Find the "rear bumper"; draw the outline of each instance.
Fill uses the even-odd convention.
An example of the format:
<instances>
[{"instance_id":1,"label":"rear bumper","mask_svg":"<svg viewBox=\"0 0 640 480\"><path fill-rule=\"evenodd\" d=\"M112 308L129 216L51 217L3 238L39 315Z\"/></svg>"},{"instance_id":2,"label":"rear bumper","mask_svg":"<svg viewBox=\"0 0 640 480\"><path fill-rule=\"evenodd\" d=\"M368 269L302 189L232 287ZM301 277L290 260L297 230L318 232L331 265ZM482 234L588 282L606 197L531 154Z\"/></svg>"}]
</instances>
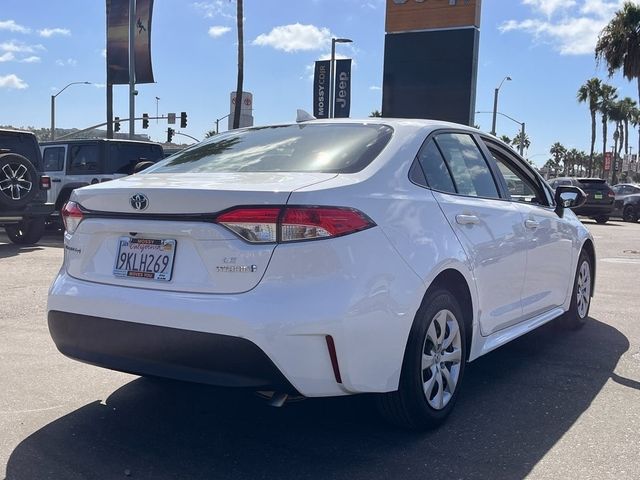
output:
<instances>
[{"instance_id":1,"label":"rear bumper","mask_svg":"<svg viewBox=\"0 0 640 480\"><path fill-rule=\"evenodd\" d=\"M229 387L243 387L297 393L283 375L260 348L248 340L230 336L136 323L50 310L48 317L48 324L51 335L59 351L68 357L90 364L139 375L150 375Z\"/></svg>"},{"instance_id":2,"label":"rear bumper","mask_svg":"<svg viewBox=\"0 0 640 480\"><path fill-rule=\"evenodd\" d=\"M33 203L34 204L29 204L24 207L13 209L0 209L0 224L6 224L15 223L25 219L41 217L47 217L53 212L54 208L53 204Z\"/></svg>"},{"instance_id":3,"label":"rear bumper","mask_svg":"<svg viewBox=\"0 0 640 480\"><path fill-rule=\"evenodd\" d=\"M586 204L574 210L576 215L589 216L595 216L604 215L611 216L614 210L614 204L612 203L610 204L598 205L594 205Z\"/></svg>"}]
</instances>

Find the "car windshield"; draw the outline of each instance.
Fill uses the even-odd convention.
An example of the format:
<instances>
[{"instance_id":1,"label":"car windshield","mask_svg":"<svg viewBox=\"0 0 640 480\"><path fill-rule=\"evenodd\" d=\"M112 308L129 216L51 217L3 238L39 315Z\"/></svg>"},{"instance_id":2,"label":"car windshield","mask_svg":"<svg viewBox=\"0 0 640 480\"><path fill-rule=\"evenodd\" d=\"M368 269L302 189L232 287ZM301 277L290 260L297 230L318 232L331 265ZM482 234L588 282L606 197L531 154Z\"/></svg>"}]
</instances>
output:
<instances>
[{"instance_id":1,"label":"car windshield","mask_svg":"<svg viewBox=\"0 0 640 480\"><path fill-rule=\"evenodd\" d=\"M145 171L145 173L199 173L222 172L303 172L352 173L362 170L380 153L390 140L393 130L388 126L375 124L297 124L293 125L261 127L224 133L196 146L175 154Z\"/></svg>"}]
</instances>

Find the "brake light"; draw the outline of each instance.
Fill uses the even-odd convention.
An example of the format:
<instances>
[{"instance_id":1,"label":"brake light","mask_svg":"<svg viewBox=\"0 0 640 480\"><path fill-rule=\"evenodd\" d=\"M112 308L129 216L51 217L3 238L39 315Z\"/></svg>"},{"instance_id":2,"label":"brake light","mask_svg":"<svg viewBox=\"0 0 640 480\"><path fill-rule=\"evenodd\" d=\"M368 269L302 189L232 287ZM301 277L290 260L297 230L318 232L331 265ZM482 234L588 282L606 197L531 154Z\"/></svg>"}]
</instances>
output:
<instances>
[{"instance_id":1,"label":"brake light","mask_svg":"<svg viewBox=\"0 0 640 480\"><path fill-rule=\"evenodd\" d=\"M83 218L83 212L79 204L75 202L69 201L64 206L61 212L64 225L67 233L73 234L82 220Z\"/></svg>"},{"instance_id":2,"label":"brake light","mask_svg":"<svg viewBox=\"0 0 640 480\"><path fill-rule=\"evenodd\" d=\"M255 208L240 208L229 211L220 215L215 220L226 227L247 241L254 243L271 243L277 241L277 222L281 211L280 207L275 207L262 208L259 207Z\"/></svg>"},{"instance_id":3,"label":"brake light","mask_svg":"<svg viewBox=\"0 0 640 480\"><path fill-rule=\"evenodd\" d=\"M286 242L338 237L367 229L376 224L364 214L356 209L339 207L299 206L288 206L286 207L239 207L221 214L216 218L216 222L231 230L245 240L254 243L263 243Z\"/></svg>"},{"instance_id":4,"label":"brake light","mask_svg":"<svg viewBox=\"0 0 640 480\"><path fill-rule=\"evenodd\" d=\"M609 190L608 195L608 197L613 198L615 198L615 193L611 190Z\"/></svg>"},{"instance_id":5,"label":"brake light","mask_svg":"<svg viewBox=\"0 0 640 480\"><path fill-rule=\"evenodd\" d=\"M44 190L49 190L51 187L51 180L49 176L44 176L44 175L40 177L40 188Z\"/></svg>"}]
</instances>

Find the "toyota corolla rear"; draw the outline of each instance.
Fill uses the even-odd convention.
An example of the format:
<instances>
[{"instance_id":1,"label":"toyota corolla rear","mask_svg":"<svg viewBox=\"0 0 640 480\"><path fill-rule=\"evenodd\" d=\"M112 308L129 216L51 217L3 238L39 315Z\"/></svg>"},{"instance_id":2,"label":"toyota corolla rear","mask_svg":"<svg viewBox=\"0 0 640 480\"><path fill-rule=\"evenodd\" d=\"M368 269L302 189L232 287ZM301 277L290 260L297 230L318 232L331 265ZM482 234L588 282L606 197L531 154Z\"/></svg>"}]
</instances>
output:
<instances>
[{"instance_id":1,"label":"toyota corolla rear","mask_svg":"<svg viewBox=\"0 0 640 480\"><path fill-rule=\"evenodd\" d=\"M299 393L309 396L337 395L367 391L389 391L397 379L408 328L407 314L415 311L416 294L421 288L421 281L399 257L367 208L355 208L349 199L362 196L363 171L387 148L394 130L383 124L343 123L314 123L252 129L227 133L167 159L141 174L76 190L62 212L66 227L64 264L49 293L48 320L53 339L61 352L77 360L121 371L222 385ZM308 202L317 191L322 201ZM304 191L304 204L295 200ZM402 329L393 323L401 318Z\"/></svg>"}]
</instances>

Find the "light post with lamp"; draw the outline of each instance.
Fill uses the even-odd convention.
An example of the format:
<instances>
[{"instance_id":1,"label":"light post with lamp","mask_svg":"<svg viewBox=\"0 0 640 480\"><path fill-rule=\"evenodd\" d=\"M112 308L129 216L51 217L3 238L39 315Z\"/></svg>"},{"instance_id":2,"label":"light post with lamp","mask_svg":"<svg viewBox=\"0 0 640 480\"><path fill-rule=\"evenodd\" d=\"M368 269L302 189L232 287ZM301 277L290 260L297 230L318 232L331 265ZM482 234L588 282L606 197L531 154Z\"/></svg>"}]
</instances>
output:
<instances>
[{"instance_id":1,"label":"light post with lamp","mask_svg":"<svg viewBox=\"0 0 640 480\"><path fill-rule=\"evenodd\" d=\"M61 94L64 90L70 86L78 84L83 84L88 85L92 82L85 81L83 82L72 82L68 84L57 93L55 95L51 95L51 125L50 132L51 140L55 140L55 100L57 96Z\"/></svg>"},{"instance_id":2,"label":"light post with lamp","mask_svg":"<svg viewBox=\"0 0 640 480\"><path fill-rule=\"evenodd\" d=\"M509 76L506 76L501 82L494 92L494 101L493 114L492 127L491 134L495 136L496 134L496 126L497 114L498 100L499 92L501 88L505 81L510 81L513 79Z\"/></svg>"},{"instance_id":3,"label":"light post with lamp","mask_svg":"<svg viewBox=\"0 0 640 480\"><path fill-rule=\"evenodd\" d=\"M493 112L480 111L476 111L475 114L489 114L493 113L495 119L495 115L500 115L507 118L512 121L518 124L521 128L520 134L519 150L519 154L524 158L524 140L526 136L525 122L521 122L503 113L495 111Z\"/></svg>"},{"instance_id":4,"label":"light post with lamp","mask_svg":"<svg viewBox=\"0 0 640 480\"><path fill-rule=\"evenodd\" d=\"M334 118L334 91L335 59L335 47L336 43L352 43L353 40L346 38L332 38L330 69L329 101L329 118Z\"/></svg>"}]
</instances>

